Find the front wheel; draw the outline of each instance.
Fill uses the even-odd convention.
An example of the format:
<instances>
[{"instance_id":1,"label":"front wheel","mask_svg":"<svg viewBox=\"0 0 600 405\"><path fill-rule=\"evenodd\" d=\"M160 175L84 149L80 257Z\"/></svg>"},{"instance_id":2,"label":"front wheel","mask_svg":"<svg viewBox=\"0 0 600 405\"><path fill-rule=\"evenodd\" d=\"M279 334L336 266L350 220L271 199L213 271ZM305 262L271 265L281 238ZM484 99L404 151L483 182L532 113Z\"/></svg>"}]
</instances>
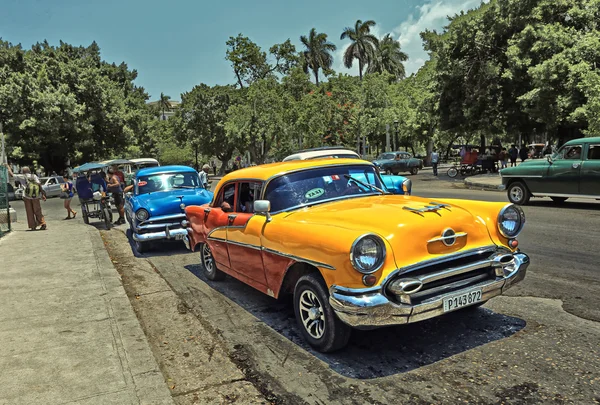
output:
<instances>
[{"instance_id":1,"label":"front wheel","mask_svg":"<svg viewBox=\"0 0 600 405\"><path fill-rule=\"evenodd\" d=\"M510 202L519 205L526 205L529 201L531 196L529 192L524 183L518 181L511 184L508 188L507 192L508 198Z\"/></svg>"},{"instance_id":2,"label":"front wheel","mask_svg":"<svg viewBox=\"0 0 600 405\"><path fill-rule=\"evenodd\" d=\"M447 173L448 177L453 178L454 178L458 175L458 171L456 167L452 167L448 169Z\"/></svg>"},{"instance_id":3,"label":"front wheel","mask_svg":"<svg viewBox=\"0 0 600 405\"><path fill-rule=\"evenodd\" d=\"M82 208L82 216L83 220L86 225L89 225L89 218L87 210L84 208Z\"/></svg>"},{"instance_id":4,"label":"front wheel","mask_svg":"<svg viewBox=\"0 0 600 405\"><path fill-rule=\"evenodd\" d=\"M318 351L326 353L341 349L347 344L351 334L351 328L339 319L329 304L327 289L323 281L315 274L309 274L300 278L295 286L294 295L294 307L296 319L299 327L305 340Z\"/></svg>"},{"instance_id":5,"label":"front wheel","mask_svg":"<svg viewBox=\"0 0 600 405\"><path fill-rule=\"evenodd\" d=\"M214 281L220 281L225 279L225 273L217 269L216 264L213 257L208 244L204 243L200 245L201 266L208 279Z\"/></svg>"},{"instance_id":6,"label":"front wheel","mask_svg":"<svg viewBox=\"0 0 600 405\"><path fill-rule=\"evenodd\" d=\"M104 223L106 230L109 230L111 225L112 212L111 212L109 208L105 207L103 210Z\"/></svg>"},{"instance_id":7,"label":"front wheel","mask_svg":"<svg viewBox=\"0 0 600 405\"><path fill-rule=\"evenodd\" d=\"M417 167L414 167L410 169L411 176L412 175L417 175L419 170Z\"/></svg>"},{"instance_id":8,"label":"front wheel","mask_svg":"<svg viewBox=\"0 0 600 405\"><path fill-rule=\"evenodd\" d=\"M145 252L148 251L148 244L149 242L134 241L135 248L138 253L140 253L140 254Z\"/></svg>"},{"instance_id":9,"label":"front wheel","mask_svg":"<svg viewBox=\"0 0 600 405\"><path fill-rule=\"evenodd\" d=\"M385 170L386 175L393 175L393 173L390 169L386 169L386 172Z\"/></svg>"}]
</instances>

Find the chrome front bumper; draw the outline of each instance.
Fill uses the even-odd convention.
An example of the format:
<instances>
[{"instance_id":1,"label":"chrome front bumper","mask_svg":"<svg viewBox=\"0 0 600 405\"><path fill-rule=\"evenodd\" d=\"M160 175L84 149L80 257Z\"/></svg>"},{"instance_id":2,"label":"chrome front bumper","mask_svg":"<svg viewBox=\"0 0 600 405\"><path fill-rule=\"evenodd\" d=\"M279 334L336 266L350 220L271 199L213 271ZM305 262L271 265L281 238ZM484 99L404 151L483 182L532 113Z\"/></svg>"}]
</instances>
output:
<instances>
[{"instance_id":1,"label":"chrome front bumper","mask_svg":"<svg viewBox=\"0 0 600 405\"><path fill-rule=\"evenodd\" d=\"M184 240L187 236L187 231L185 228L171 229L165 226L164 230L155 232L139 234L137 233L133 233L133 239L136 241L143 242L159 240L167 239L168 240Z\"/></svg>"},{"instance_id":2,"label":"chrome front bumper","mask_svg":"<svg viewBox=\"0 0 600 405\"><path fill-rule=\"evenodd\" d=\"M461 289L444 294L437 295L419 304L414 305L394 302L387 298L391 293L383 293L382 286L374 289L350 289L333 285L330 289L330 304L340 319L347 324L353 327L365 329L392 325L412 323L436 317L444 314L443 303L444 299L475 288L482 288L482 303L501 294L509 288L524 279L530 260L526 254L518 252L512 255L514 260L509 273L491 280L485 280Z\"/></svg>"}]
</instances>

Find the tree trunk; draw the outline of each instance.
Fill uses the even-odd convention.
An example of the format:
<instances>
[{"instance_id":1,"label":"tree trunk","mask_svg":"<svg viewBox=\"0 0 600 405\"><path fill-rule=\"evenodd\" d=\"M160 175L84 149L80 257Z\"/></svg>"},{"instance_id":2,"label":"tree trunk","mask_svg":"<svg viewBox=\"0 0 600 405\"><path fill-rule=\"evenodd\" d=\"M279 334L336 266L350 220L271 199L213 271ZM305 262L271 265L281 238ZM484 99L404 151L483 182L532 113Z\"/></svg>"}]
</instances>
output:
<instances>
[{"instance_id":1,"label":"tree trunk","mask_svg":"<svg viewBox=\"0 0 600 405\"><path fill-rule=\"evenodd\" d=\"M361 59L360 58L358 59L359 63L359 78L362 82L363 77L363 73L362 75L363 69L363 64Z\"/></svg>"},{"instance_id":2,"label":"tree trunk","mask_svg":"<svg viewBox=\"0 0 600 405\"><path fill-rule=\"evenodd\" d=\"M313 69L313 71L315 78L315 82L317 86L319 85L318 72L318 67L317 69Z\"/></svg>"}]
</instances>

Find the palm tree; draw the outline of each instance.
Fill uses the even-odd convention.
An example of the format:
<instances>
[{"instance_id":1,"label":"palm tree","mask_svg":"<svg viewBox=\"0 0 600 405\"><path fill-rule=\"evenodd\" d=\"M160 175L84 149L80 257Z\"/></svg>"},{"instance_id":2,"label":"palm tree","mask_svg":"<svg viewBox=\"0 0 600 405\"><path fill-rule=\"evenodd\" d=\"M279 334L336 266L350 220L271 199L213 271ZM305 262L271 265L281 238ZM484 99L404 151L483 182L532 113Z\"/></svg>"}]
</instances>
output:
<instances>
[{"instance_id":1,"label":"palm tree","mask_svg":"<svg viewBox=\"0 0 600 405\"><path fill-rule=\"evenodd\" d=\"M327 40L327 34L323 33L317 33L315 28L312 28L307 39L306 35L299 38L306 49L303 51L303 68L306 74L310 70L312 71L315 77L315 83L319 85L319 69L323 69L324 73L330 69L333 63L333 56L330 54L336 50L336 46Z\"/></svg>"},{"instance_id":2,"label":"palm tree","mask_svg":"<svg viewBox=\"0 0 600 405\"><path fill-rule=\"evenodd\" d=\"M408 55L402 51L400 43L392 38L390 34L386 34L379 42L375 49L374 57L367 69L367 73L380 73L387 72L394 75L397 79L401 79L405 77L405 68L403 62L408 61Z\"/></svg>"},{"instance_id":3,"label":"palm tree","mask_svg":"<svg viewBox=\"0 0 600 405\"><path fill-rule=\"evenodd\" d=\"M344 65L350 69L353 65L353 60L358 58L359 66L359 76L362 81L364 67L370 64L370 63L373 58L375 49L378 43L378 39L370 33L370 29L377 24L372 19L364 22L357 20L355 24L354 28L346 27L341 35L340 39L343 40L347 38L353 41L344 53Z\"/></svg>"},{"instance_id":4,"label":"palm tree","mask_svg":"<svg viewBox=\"0 0 600 405\"><path fill-rule=\"evenodd\" d=\"M158 107L159 111L162 111L162 119L164 120L166 119L165 112L166 111L171 110L172 107L170 101L169 101L171 97L161 92L160 99L159 99L157 107Z\"/></svg>"}]
</instances>

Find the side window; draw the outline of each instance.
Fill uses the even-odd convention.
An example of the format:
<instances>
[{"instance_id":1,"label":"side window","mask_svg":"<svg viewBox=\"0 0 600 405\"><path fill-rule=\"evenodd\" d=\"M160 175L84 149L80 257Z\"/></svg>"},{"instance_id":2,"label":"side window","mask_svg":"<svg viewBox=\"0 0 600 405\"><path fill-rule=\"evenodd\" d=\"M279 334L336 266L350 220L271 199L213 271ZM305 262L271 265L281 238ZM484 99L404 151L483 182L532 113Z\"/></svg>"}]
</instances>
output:
<instances>
[{"instance_id":1,"label":"side window","mask_svg":"<svg viewBox=\"0 0 600 405\"><path fill-rule=\"evenodd\" d=\"M57 184L56 179L52 178L48 180L48 185L55 185Z\"/></svg>"},{"instance_id":2,"label":"side window","mask_svg":"<svg viewBox=\"0 0 600 405\"><path fill-rule=\"evenodd\" d=\"M236 207L236 212L253 213L254 211L254 201L260 198L261 193L262 189L262 183L254 182L240 182L239 185L239 189L237 202Z\"/></svg>"},{"instance_id":3,"label":"side window","mask_svg":"<svg viewBox=\"0 0 600 405\"><path fill-rule=\"evenodd\" d=\"M582 145L570 145L564 147L558 152L557 159L572 160L581 160L582 156Z\"/></svg>"},{"instance_id":4,"label":"side window","mask_svg":"<svg viewBox=\"0 0 600 405\"><path fill-rule=\"evenodd\" d=\"M600 160L600 144L596 145L590 145L589 147L587 159L590 160Z\"/></svg>"},{"instance_id":5,"label":"side window","mask_svg":"<svg viewBox=\"0 0 600 405\"><path fill-rule=\"evenodd\" d=\"M225 186L221 191L214 207L217 208L223 208L223 210L228 212L233 211L234 205L235 193L235 189L236 183L232 183Z\"/></svg>"},{"instance_id":6,"label":"side window","mask_svg":"<svg viewBox=\"0 0 600 405\"><path fill-rule=\"evenodd\" d=\"M60 178L57 178L59 183L62 184L66 183L65 182L63 178L62 177L58 177Z\"/></svg>"}]
</instances>

